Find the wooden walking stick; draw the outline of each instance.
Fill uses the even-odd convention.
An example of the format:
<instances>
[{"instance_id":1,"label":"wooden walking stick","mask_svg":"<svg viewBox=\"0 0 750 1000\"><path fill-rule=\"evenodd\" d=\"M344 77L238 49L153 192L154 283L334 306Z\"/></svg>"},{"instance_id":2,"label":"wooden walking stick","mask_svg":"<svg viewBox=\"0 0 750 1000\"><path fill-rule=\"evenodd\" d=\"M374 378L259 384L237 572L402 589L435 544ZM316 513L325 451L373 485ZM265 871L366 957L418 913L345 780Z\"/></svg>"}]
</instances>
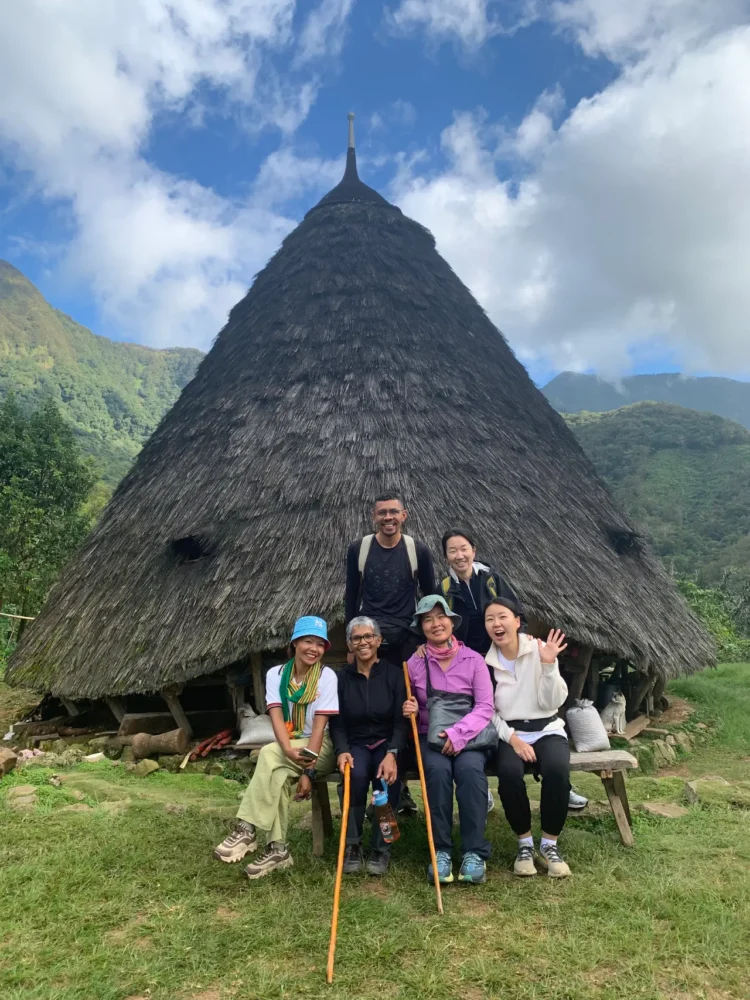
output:
<instances>
[{"instance_id":1,"label":"wooden walking stick","mask_svg":"<svg viewBox=\"0 0 750 1000\"><path fill-rule=\"evenodd\" d=\"M331 984L333 980L334 963L335 955L340 895L344 861L350 796L350 765L347 760L344 767L343 778L344 782L343 799L341 813L341 828L335 885L327 968L327 983Z\"/></svg>"},{"instance_id":2,"label":"wooden walking stick","mask_svg":"<svg viewBox=\"0 0 750 1000\"><path fill-rule=\"evenodd\" d=\"M443 907L441 889L439 878L436 854L432 829L431 816L427 794L425 777L417 726L417 716L415 714L410 716L418 770L424 806L427 834L437 900L437 906L439 914L443 914ZM407 697L411 699L412 695L407 663L403 662L403 668Z\"/></svg>"}]
</instances>

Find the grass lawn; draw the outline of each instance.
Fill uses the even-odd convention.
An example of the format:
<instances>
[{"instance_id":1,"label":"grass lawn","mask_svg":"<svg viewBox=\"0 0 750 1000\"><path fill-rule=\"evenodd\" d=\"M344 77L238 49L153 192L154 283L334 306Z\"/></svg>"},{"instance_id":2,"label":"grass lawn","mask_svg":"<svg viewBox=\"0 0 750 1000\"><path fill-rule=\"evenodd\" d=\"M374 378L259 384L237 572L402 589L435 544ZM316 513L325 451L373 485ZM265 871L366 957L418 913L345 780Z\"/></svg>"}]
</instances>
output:
<instances>
[{"instance_id":1,"label":"grass lawn","mask_svg":"<svg viewBox=\"0 0 750 1000\"><path fill-rule=\"evenodd\" d=\"M433 889L426 881L427 848L422 821L406 821L390 874L383 881L361 877L345 881L342 897L335 984L326 986L325 971L336 846L332 840L323 859L311 858L309 832L295 824L291 836L295 868L252 884L243 879L240 867L213 862L210 849L224 836L241 787L220 777L158 773L141 780L108 762L69 769L60 788L49 785L50 772L31 767L0 782L0 997L5 1000L239 1000L254 998L375 998L561 1000L746 1000L750 978L750 809L739 806L750 790L750 666L733 665L674 684L674 691L697 705L691 723L706 720L715 735L707 745L681 759L669 776L629 778L631 805L648 798L680 799L685 777L722 776L732 784L714 783L718 795L691 807L683 818L659 820L638 812L634 817L635 849L622 848L609 811L594 800L591 813L570 820L562 842L574 874L566 883L545 878L516 881L508 874L515 842L498 805L487 824L494 851L487 885L444 887L445 917L436 915ZM3 800L12 784L38 784L38 805L27 812L12 812ZM583 775L578 786L596 800L604 799L599 779ZM89 804L91 811L62 810L73 804Z\"/></svg>"}]
</instances>

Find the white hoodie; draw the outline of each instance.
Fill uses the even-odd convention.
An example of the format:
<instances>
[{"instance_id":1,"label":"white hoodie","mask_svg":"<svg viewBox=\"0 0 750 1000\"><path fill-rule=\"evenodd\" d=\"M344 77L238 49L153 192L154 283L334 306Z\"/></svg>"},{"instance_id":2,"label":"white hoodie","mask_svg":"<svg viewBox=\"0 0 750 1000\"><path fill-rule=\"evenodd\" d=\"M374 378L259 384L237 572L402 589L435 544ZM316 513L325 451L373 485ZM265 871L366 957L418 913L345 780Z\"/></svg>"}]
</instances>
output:
<instances>
[{"instance_id":1,"label":"white hoodie","mask_svg":"<svg viewBox=\"0 0 750 1000\"><path fill-rule=\"evenodd\" d=\"M545 664L541 662L537 639L519 632L519 649L515 664L515 675L502 666L498 656L498 647L493 643L485 658L486 663L493 669L496 685L494 699L495 710L492 720L502 741L508 742L515 731L504 720L528 720L545 718L555 713L567 698L568 688L560 674L558 663ZM544 733L564 732L565 726L563 720L559 718L545 726Z\"/></svg>"}]
</instances>

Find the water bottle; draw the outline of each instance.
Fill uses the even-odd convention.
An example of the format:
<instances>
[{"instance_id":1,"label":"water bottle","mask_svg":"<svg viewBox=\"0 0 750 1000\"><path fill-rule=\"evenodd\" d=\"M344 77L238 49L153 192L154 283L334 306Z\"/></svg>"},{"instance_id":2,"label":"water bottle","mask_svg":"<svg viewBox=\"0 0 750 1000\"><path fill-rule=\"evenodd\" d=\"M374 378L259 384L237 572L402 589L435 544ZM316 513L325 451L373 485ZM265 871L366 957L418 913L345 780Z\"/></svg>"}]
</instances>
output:
<instances>
[{"instance_id":1,"label":"water bottle","mask_svg":"<svg viewBox=\"0 0 750 1000\"><path fill-rule=\"evenodd\" d=\"M380 829L383 840L387 845L399 839L400 833L396 817L388 799L387 783L382 780L383 790L374 790L372 802L375 814L375 819Z\"/></svg>"}]
</instances>

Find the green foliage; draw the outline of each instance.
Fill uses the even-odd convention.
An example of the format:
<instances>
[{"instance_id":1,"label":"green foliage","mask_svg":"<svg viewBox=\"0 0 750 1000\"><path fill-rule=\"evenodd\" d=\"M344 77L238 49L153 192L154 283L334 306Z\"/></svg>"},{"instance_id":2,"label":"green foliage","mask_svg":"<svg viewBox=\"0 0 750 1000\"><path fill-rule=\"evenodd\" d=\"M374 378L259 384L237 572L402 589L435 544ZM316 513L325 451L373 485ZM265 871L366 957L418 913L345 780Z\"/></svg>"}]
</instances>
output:
<instances>
[{"instance_id":1,"label":"green foliage","mask_svg":"<svg viewBox=\"0 0 750 1000\"><path fill-rule=\"evenodd\" d=\"M702 588L690 580L678 580L678 588L695 614L702 620L716 641L720 660L729 663L738 663L750 660L750 632L747 628L748 609L741 596L720 588Z\"/></svg>"},{"instance_id":2,"label":"green foliage","mask_svg":"<svg viewBox=\"0 0 750 1000\"><path fill-rule=\"evenodd\" d=\"M607 413L576 413L564 417L601 476L607 481L616 499L647 536L655 550L674 574L688 577L697 571L701 584L718 584L727 568L735 567L746 572L750 562L750 434L743 428L720 417L665 404L640 403Z\"/></svg>"},{"instance_id":3,"label":"green foliage","mask_svg":"<svg viewBox=\"0 0 750 1000\"><path fill-rule=\"evenodd\" d=\"M129 343L117 343L95 335L49 305L31 283L12 266L0 260L0 401L12 391L23 411L30 412L48 398L55 401L72 427L83 452L95 458L109 487L113 487L127 471L139 449L193 375L203 354L191 349L155 350Z\"/></svg>"},{"instance_id":4,"label":"green foliage","mask_svg":"<svg viewBox=\"0 0 750 1000\"><path fill-rule=\"evenodd\" d=\"M38 610L61 567L85 536L91 525L91 515L85 508L96 478L90 461L82 459L73 433L51 400L26 417L11 394L0 408L0 608L5 602L15 605L22 614L33 614Z\"/></svg>"}]
</instances>

